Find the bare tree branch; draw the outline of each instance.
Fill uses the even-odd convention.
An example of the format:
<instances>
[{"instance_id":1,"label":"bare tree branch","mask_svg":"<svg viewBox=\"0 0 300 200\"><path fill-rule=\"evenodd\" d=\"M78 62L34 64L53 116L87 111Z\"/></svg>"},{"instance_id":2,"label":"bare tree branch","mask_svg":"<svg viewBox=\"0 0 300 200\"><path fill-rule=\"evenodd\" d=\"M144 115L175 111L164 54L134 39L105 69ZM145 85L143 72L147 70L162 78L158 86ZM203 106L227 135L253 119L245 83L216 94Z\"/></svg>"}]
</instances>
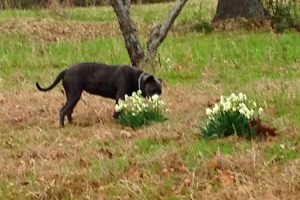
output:
<instances>
[{"instance_id":1,"label":"bare tree branch","mask_svg":"<svg viewBox=\"0 0 300 200\"><path fill-rule=\"evenodd\" d=\"M177 16L178 16L185 4L188 0L177 0L176 4L174 8L171 12L169 16L161 26L161 24L154 27L151 32L150 37L147 43L147 51L148 49L147 55L147 59L151 59L154 57L155 57L158 47L163 41L166 37L168 32L173 24Z\"/></svg>"},{"instance_id":2,"label":"bare tree branch","mask_svg":"<svg viewBox=\"0 0 300 200\"><path fill-rule=\"evenodd\" d=\"M152 63L157 52L158 46L162 43L175 20L188 0L177 0L174 9L170 13L170 14L163 24L158 24L160 25L155 26L151 32L150 37L147 43L147 53L146 58L144 51L141 46L135 31L135 27L130 17L130 12L131 0L111 0L111 4L113 8L118 19L119 24L125 43L126 48L130 58L132 65L138 67L142 60L144 64Z\"/></svg>"},{"instance_id":3,"label":"bare tree branch","mask_svg":"<svg viewBox=\"0 0 300 200\"><path fill-rule=\"evenodd\" d=\"M119 24L125 43L126 48L130 58L131 62L132 65L137 67L142 59L144 58L144 52L136 35L135 29L132 21L129 14L129 10L131 2L130 0L117 0L111 0L111 3L114 10L117 16ZM126 6L124 2L124 1L126 2Z\"/></svg>"}]
</instances>

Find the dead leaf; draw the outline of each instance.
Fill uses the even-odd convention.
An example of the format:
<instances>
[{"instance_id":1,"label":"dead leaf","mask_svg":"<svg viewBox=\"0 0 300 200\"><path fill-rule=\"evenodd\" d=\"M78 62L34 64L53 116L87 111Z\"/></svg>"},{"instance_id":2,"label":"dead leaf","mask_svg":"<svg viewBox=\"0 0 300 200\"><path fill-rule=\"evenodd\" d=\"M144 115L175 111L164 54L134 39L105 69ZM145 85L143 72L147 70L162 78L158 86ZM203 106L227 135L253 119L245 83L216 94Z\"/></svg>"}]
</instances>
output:
<instances>
[{"instance_id":1,"label":"dead leaf","mask_svg":"<svg viewBox=\"0 0 300 200\"><path fill-rule=\"evenodd\" d=\"M163 168L165 169L162 169L161 173L162 175L166 175L168 173L168 169L167 168Z\"/></svg>"},{"instance_id":2,"label":"dead leaf","mask_svg":"<svg viewBox=\"0 0 300 200\"><path fill-rule=\"evenodd\" d=\"M80 158L79 163L80 163L80 167L84 168L88 166L87 165L86 161L82 158Z\"/></svg>"},{"instance_id":3,"label":"dead leaf","mask_svg":"<svg viewBox=\"0 0 300 200\"><path fill-rule=\"evenodd\" d=\"M208 163L208 168L211 169L216 169L217 167L217 161L214 159L212 160Z\"/></svg>"},{"instance_id":4,"label":"dead leaf","mask_svg":"<svg viewBox=\"0 0 300 200\"><path fill-rule=\"evenodd\" d=\"M223 186L228 186L232 185L235 181L233 174L229 171L228 170L224 171L218 169L217 172L217 177L219 181L220 181Z\"/></svg>"}]
</instances>

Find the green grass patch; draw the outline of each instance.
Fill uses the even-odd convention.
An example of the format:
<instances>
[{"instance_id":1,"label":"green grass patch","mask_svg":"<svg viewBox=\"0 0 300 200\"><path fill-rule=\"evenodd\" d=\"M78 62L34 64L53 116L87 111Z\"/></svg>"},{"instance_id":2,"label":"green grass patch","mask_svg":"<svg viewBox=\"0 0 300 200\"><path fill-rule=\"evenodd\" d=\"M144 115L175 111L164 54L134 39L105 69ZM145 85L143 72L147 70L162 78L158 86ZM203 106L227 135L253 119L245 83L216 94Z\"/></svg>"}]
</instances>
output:
<instances>
[{"instance_id":1,"label":"green grass patch","mask_svg":"<svg viewBox=\"0 0 300 200\"><path fill-rule=\"evenodd\" d=\"M111 159L95 160L96 159L89 161L89 169L90 171L89 176L91 180L100 180L104 183L107 184L112 181L116 180L120 174L126 171L129 167L129 159L125 156L119 156L121 157L116 157Z\"/></svg>"},{"instance_id":2,"label":"green grass patch","mask_svg":"<svg viewBox=\"0 0 300 200\"><path fill-rule=\"evenodd\" d=\"M147 138L146 139L142 139L138 141L137 141L136 145L137 149L140 154L147 154L151 153L151 154L159 150L159 149L164 145L160 143L157 139Z\"/></svg>"},{"instance_id":3,"label":"green grass patch","mask_svg":"<svg viewBox=\"0 0 300 200\"><path fill-rule=\"evenodd\" d=\"M291 120L295 126L299 128L300 126L300 96L297 94L294 95L296 96L292 96L283 88L282 88L281 92L274 94L271 101L270 102L273 106L274 104L275 111L277 116L280 116Z\"/></svg>"},{"instance_id":4,"label":"green grass patch","mask_svg":"<svg viewBox=\"0 0 300 200\"><path fill-rule=\"evenodd\" d=\"M274 143L271 147L266 149L265 152L265 154L268 160L274 162L284 163L290 160L292 160L298 158L299 156L298 152L296 151L291 143L287 142L288 143L277 144L279 143Z\"/></svg>"},{"instance_id":5,"label":"green grass patch","mask_svg":"<svg viewBox=\"0 0 300 200\"><path fill-rule=\"evenodd\" d=\"M69 42L48 44L40 41L36 41L24 36L20 40L18 35L6 35L0 38L0 75L4 82L4 86L11 89L15 87L17 88L24 83L34 84L35 80L43 80L43 84L49 84L55 78L59 71L72 65L73 64L81 62L98 62L116 64L127 63L129 62L123 42L120 38L105 38L92 41L73 43Z\"/></svg>"},{"instance_id":6,"label":"green grass patch","mask_svg":"<svg viewBox=\"0 0 300 200\"><path fill-rule=\"evenodd\" d=\"M162 45L159 50L159 56L162 64L157 73L166 81L172 84L196 82L201 74L203 67L212 68L216 73L211 77L212 81L240 86L239 85L248 83L254 80L265 78L269 78L276 79L281 78L294 79L300 76L299 71L295 65L300 59L300 40L295 33L291 33L280 35L276 35L268 33L256 33L244 34L238 33L230 34L217 33L208 35L191 34L187 36L174 37L170 36ZM6 85L12 85L11 83L33 82L41 79L51 81L60 70L75 63L95 61L114 64L129 63L128 56L121 36L117 38L108 37L104 38L100 38L93 41L47 43L30 39L30 37L14 35L2 35L0 41L0 71L1 77ZM236 76L236 74L241 74L241 76Z\"/></svg>"},{"instance_id":7,"label":"green grass patch","mask_svg":"<svg viewBox=\"0 0 300 200\"><path fill-rule=\"evenodd\" d=\"M19 191L17 187L12 184L3 180L1 180L0 183L0 199L10 200L19 199L23 199L25 200L30 199L30 196L26 195L26 193L20 190Z\"/></svg>"},{"instance_id":8,"label":"green grass patch","mask_svg":"<svg viewBox=\"0 0 300 200\"><path fill-rule=\"evenodd\" d=\"M153 154L156 152L157 152L162 149L167 149L173 146L176 146L176 143L172 141L166 141L160 140L156 138L144 138L146 139L141 139L137 141L135 145L137 148L138 153L142 155L145 154Z\"/></svg>"},{"instance_id":9,"label":"green grass patch","mask_svg":"<svg viewBox=\"0 0 300 200\"><path fill-rule=\"evenodd\" d=\"M166 120L164 116L160 113L154 112L150 112L146 111L148 112L142 112L136 115L132 115L132 113L125 113L120 115L118 119L118 122L123 126L127 126L133 128L140 128L144 126L150 125L150 124L162 122Z\"/></svg>"},{"instance_id":10,"label":"green grass patch","mask_svg":"<svg viewBox=\"0 0 300 200\"><path fill-rule=\"evenodd\" d=\"M199 160L201 159L208 160L218 151L222 154L229 155L231 155L236 152L236 149L235 149L233 144L224 142L225 141L219 140L210 141L206 140L199 140L199 141L192 144L191 145L187 150L187 151L182 153L182 157L185 162L190 169L197 168Z\"/></svg>"},{"instance_id":11,"label":"green grass patch","mask_svg":"<svg viewBox=\"0 0 300 200\"><path fill-rule=\"evenodd\" d=\"M299 71L291 65L300 60L300 48L296 47L295 44L300 44L300 40L297 34L291 33L280 35L275 35L271 33L216 33L207 35L189 34L184 37L168 37L159 50L162 67L161 71L163 71L166 78L172 83L181 82L185 80L193 81L197 79L203 67L211 68L217 73L212 77L213 81L235 85L245 84L254 80L265 78L270 78L274 79L283 78L295 78L300 76ZM242 74L237 77L236 74Z\"/></svg>"},{"instance_id":12,"label":"green grass patch","mask_svg":"<svg viewBox=\"0 0 300 200\"><path fill-rule=\"evenodd\" d=\"M38 19L46 17L46 13L44 10L38 9L27 10L25 9L8 9L6 10L1 10L0 15L0 22L3 21L15 19Z\"/></svg>"}]
</instances>

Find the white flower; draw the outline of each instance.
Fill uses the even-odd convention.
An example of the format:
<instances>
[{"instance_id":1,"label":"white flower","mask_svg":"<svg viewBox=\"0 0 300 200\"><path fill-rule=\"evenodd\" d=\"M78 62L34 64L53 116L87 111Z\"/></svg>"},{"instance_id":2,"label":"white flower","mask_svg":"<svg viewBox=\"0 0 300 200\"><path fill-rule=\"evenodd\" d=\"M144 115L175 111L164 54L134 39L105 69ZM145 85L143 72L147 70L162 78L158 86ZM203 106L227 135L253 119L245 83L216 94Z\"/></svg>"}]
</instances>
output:
<instances>
[{"instance_id":1,"label":"white flower","mask_svg":"<svg viewBox=\"0 0 300 200\"><path fill-rule=\"evenodd\" d=\"M237 94L233 93L229 95L231 96L220 96L220 102L214 105L215 106L211 109L212 108L207 108L205 112L208 117L209 120L212 121L218 119L215 117L221 113L233 113L238 112L249 120L255 117L258 112L258 118L261 113L262 113L263 109L262 108L258 108L256 102L249 100L248 100L246 95L242 93Z\"/></svg>"},{"instance_id":2,"label":"white flower","mask_svg":"<svg viewBox=\"0 0 300 200\"><path fill-rule=\"evenodd\" d=\"M240 92L238 96L240 101L242 101L247 100L247 96L245 94L241 93Z\"/></svg>"},{"instance_id":3,"label":"white flower","mask_svg":"<svg viewBox=\"0 0 300 200\"><path fill-rule=\"evenodd\" d=\"M261 115L263 111L263 108L261 107L260 106L258 110L259 114L260 115Z\"/></svg>"},{"instance_id":4,"label":"white flower","mask_svg":"<svg viewBox=\"0 0 300 200\"><path fill-rule=\"evenodd\" d=\"M240 108L239 111L241 114L245 115L246 113L244 109L242 108Z\"/></svg>"},{"instance_id":5,"label":"white flower","mask_svg":"<svg viewBox=\"0 0 300 200\"><path fill-rule=\"evenodd\" d=\"M206 108L206 115L209 116L212 114L212 109L208 108Z\"/></svg>"},{"instance_id":6,"label":"white flower","mask_svg":"<svg viewBox=\"0 0 300 200\"><path fill-rule=\"evenodd\" d=\"M224 111L229 111L230 110L232 106L231 102L228 101L224 103L223 106Z\"/></svg>"},{"instance_id":7,"label":"white flower","mask_svg":"<svg viewBox=\"0 0 300 200\"><path fill-rule=\"evenodd\" d=\"M228 97L231 99L235 99L236 98L236 94L234 93L233 93Z\"/></svg>"},{"instance_id":8,"label":"white flower","mask_svg":"<svg viewBox=\"0 0 300 200\"><path fill-rule=\"evenodd\" d=\"M221 95L220 98L220 103L222 104L225 100L224 96Z\"/></svg>"},{"instance_id":9,"label":"white flower","mask_svg":"<svg viewBox=\"0 0 300 200\"><path fill-rule=\"evenodd\" d=\"M250 116L253 117L255 111L252 109L250 111Z\"/></svg>"},{"instance_id":10,"label":"white flower","mask_svg":"<svg viewBox=\"0 0 300 200\"><path fill-rule=\"evenodd\" d=\"M246 103L240 103L239 106L239 108L246 109L248 109L246 105L244 104Z\"/></svg>"},{"instance_id":11,"label":"white flower","mask_svg":"<svg viewBox=\"0 0 300 200\"><path fill-rule=\"evenodd\" d=\"M121 110L120 106L117 104L115 106L115 110L116 112L120 112Z\"/></svg>"},{"instance_id":12,"label":"white flower","mask_svg":"<svg viewBox=\"0 0 300 200\"><path fill-rule=\"evenodd\" d=\"M216 103L213 109L212 108L212 113L215 114L219 111L219 105L217 104Z\"/></svg>"},{"instance_id":13,"label":"white flower","mask_svg":"<svg viewBox=\"0 0 300 200\"><path fill-rule=\"evenodd\" d=\"M134 116L139 114L145 111L146 112L161 112L166 110L165 105L165 103L161 100L160 99L159 95L153 95L153 96L149 98L145 98L140 94L142 93L140 90L136 92L133 92L131 96L125 95L125 100L119 100L117 105L115 107L115 111L118 112L122 111L131 113Z\"/></svg>"},{"instance_id":14,"label":"white flower","mask_svg":"<svg viewBox=\"0 0 300 200\"><path fill-rule=\"evenodd\" d=\"M125 101L128 101L129 99L129 97L126 93L125 97Z\"/></svg>"},{"instance_id":15,"label":"white flower","mask_svg":"<svg viewBox=\"0 0 300 200\"><path fill-rule=\"evenodd\" d=\"M153 101L158 101L159 99L159 95L155 94L151 97Z\"/></svg>"}]
</instances>

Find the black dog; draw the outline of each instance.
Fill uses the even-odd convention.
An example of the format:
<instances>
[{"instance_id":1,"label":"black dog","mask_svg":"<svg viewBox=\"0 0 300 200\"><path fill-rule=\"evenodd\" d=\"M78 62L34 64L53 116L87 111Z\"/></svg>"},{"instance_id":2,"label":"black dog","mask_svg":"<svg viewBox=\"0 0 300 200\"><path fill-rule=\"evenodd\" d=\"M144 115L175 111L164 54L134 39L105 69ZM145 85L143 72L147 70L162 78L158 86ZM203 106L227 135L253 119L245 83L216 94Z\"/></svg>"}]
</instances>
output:
<instances>
[{"instance_id":1,"label":"black dog","mask_svg":"<svg viewBox=\"0 0 300 200\"><path fill-rule=\"evenodd\" d=\"M71 66L69 69L64 70L60 73L52 84L47 88L42 88L36 81L36 87L41 91L48 91L54 88L61 80L66 94L66 103L60 111L60 125L64 127L64 119L67 115L68 122L72 124L72 114L73 110L80 98L83 91L93 94L109 98L115 99L117 104L119 99L124 99L126 94L130 96L135 91L142 90L142 97L148 97L156 94L160 95L162 91L161 86L161 81L146 73L130 66L111 66L103 64L91 63L82 63ZM120 113L114 112L114 116L116 119Z\"/></svg>"}]
</instances>

